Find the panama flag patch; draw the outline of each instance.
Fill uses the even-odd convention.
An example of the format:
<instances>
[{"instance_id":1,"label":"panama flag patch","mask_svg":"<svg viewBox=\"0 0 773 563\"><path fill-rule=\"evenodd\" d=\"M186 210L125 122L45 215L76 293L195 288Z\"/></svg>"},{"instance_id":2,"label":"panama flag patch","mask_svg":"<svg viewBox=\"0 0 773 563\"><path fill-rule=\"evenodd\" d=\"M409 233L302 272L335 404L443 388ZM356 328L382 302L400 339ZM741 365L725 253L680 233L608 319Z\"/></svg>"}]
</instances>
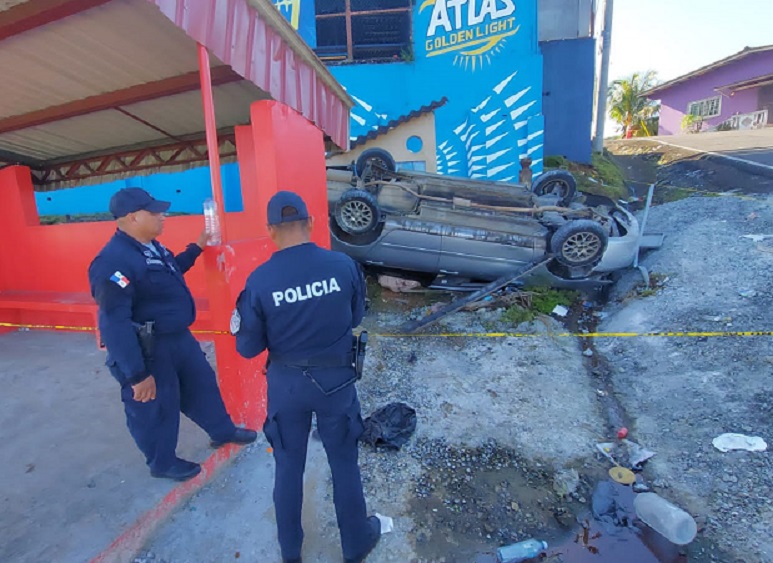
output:
<instances>
[{"instance_id":1,"label":"panama flag patch","mask_svg":"<svg viewBox=\"0 0 773 563\"><path fill-rule=\"evenodd\" d=\"M110 280L117 284L122 288L126 288L130 284L130 280L119 271L116 271L110 278Z\"/></svg>"}]
</instances>

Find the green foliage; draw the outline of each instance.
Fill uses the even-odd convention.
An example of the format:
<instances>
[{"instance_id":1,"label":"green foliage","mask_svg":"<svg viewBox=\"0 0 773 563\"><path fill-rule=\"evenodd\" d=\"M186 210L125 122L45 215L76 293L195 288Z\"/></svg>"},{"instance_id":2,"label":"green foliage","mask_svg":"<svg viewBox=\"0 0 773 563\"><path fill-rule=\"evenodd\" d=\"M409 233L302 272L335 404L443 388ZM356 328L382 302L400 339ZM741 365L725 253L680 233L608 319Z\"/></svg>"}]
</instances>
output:
<instances>
[{"instance_id":1,"label":"green foliage","mask_svg":"<svg viewBox=\"0 0 773 563\"><path fill-rule=\"evenodd\" d=\"M684 132L689 133L697 133L701 131L703 125L703 121L702 117L691 114L686 114L682 119L681 124L681 128Z\"/></svg>"},{"instance_id":2,"label":"green foliage","mask_svg":"<svg viewBox=\"0 0 773 563\"><path fill-rule=\"evenodd\" d=\"M408 44L407 46L401 49L400 53L400 57L402 61L407 62L413 62L415 59L415 57L412 44Z\"/></svg>"},{"instance_id":3,"label":"green foliage","mask_svg":"<svg viewBox=\"0 0 773 563\"><path fill-rule=\"evenodd\" d=\"M503 313L502 318L503 321L516 325L526 322L530 322L535 318L536 314L534 311L522 307L518 305L512 305Z\"/></svg>"},{"instance_id":4,"label":"green foliage","mask_svg":"<svg viewBox=\"0 0 773 563\"><path fill-rule=\"evenodd\" d=\"M574 291L548 288L539 288L533 290L532 303L532 309L543 314L550 314L557 305L570 306L578 297L578 293Z\"/></svg>"},{"instance_id":5,"label":"green foliage","mask_svg":"<svg viewBox=\"0 0 773 563\"><path fill-rule=\"evenodd\" d=\"M567 164L567 160L562 156L552 155L544 157L544 166L547 168L564 168Z\"/></svg>"},{"instance_id":6,"label":"green foliage","mask_svg":"<svg viewBox=\"0 0 773 563\"><path fill-rule=\"evenodd\" d=\"M603 154L595 153L592 156L592 162L593 166L599 174L602 182L611 186L625 186L625 179L623 174L616 164Z\"/></svg>"},{"instance_id":7,"label":"green foliage","mask_svg":"<svg viewBox=\"0 0 773 563\"><path fill-rule=\"evenodd\" d=\"M659 105L649 100L642 94L654 86L658 80L655 71L648 71L644 73L635 73L630 77L614 81L608 91L608 104L610 117L617 122L621 129L624 138L631 136L650 136L654 134L654 123L659 112Z\"/></svg>"}]
</instances>

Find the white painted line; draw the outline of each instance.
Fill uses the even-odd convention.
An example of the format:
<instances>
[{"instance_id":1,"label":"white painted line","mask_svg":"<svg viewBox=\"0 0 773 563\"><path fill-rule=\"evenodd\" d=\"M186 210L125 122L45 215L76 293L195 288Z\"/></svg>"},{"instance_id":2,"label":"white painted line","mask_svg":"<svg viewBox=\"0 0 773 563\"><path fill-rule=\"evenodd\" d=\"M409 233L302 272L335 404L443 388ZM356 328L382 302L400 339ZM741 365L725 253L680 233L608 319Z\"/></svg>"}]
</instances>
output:
<instances>
[{"instance_id":1,"label":"white painted line","mask_svg":"<svg viewBox=\"0 0 773 563\"><path fill-rule=\"evenodd\" d=\"M768 165L757 162L739 158L711 151L707 151L684 146L668 142L668 141L649 139L649 142L655 142L690 151L697 153L704 154L745 164L754 167L758 167L773 172L773 166ZM771 151L773 151L773 147L771 147ZM746 149L738 149L742 151Z\"/></svg>"}]
</instances>

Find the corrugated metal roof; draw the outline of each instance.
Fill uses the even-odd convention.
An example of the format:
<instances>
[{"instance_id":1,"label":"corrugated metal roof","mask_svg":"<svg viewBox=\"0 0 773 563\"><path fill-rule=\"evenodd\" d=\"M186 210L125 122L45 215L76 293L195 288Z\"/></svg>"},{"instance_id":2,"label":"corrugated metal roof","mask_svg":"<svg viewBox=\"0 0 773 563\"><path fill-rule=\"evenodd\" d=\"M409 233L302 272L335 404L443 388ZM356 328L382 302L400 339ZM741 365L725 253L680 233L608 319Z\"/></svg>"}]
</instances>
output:
<instances>
[{"instance_id":1,"label":"corrugated metal roof","mask_svg":"<svg viewBox=\"0 0 773 563\"><path fill-rule=\"evenodd\" d=\"M77 154L84 154L114 148L169 139L167 135L116 110L105 110L36 127L0 134L0 146L5 150L30 156L38 160L47 161ZM202 131L204 127L200 92L195 91L159 99L123 106L124 110L175 137L182 137ZM249 122L249 106L251 102L265 97L265 93L251 83L244 81L216 87L214 91L217 124L221 128Z\"/></svg>"},{"instance_id":2,"label":"corrugated metal roof","mask_svg":"<svg viewBox=\"0 0 773 563\"><path fill-rule=\"evenodd\" d=\"M18 35L3 41L0 51L0 97L3 101L2 115L18 115L88 97L198 70L195 42L160 14L154 6L145 0L114 0L108 4L88 10L49 25L42 29Z\"/></svg>"},{"instance_id":3,"label":"corrugated metal roof","mask_svg":"<svg viewBox=\"0 0 773 563\"><path fill-rule=\"evenodd\" d=\"M730 56L700 68L696 70L661 84L641 94L645 97L653 97L653 94L657 94L674 86L695 77L702 75L753 54L762 52L773 51L773 45L758 47L747 47L741 51Z\"/></svg>"},{"instance_id":4,"label":"corrugated metal roof","mask_svg":"<svg viewBox=\"0 0 773 563\"><path fill-rule=\"evenodd\" d=\"M404 123L427 113L434 111L445 104L448 100L445 96L439 100L430 103L388 122L388 123L370 131L366 134L358 137L352 141L351 146L353 148L363 144L382 135Z\"/></svg>"},{"instance_id":5,"label":"corrugated metal roof","mask_svg":"<svg viewBox=\"0 0 773 563\"><path fill-rule=\"evenodd\" d=\"M257 99L277 98L311 119L339 144L347 145L349 97L268 0L114 0L7 38L0 42L0 119L15 117L15 125L0 134L0 154L8 152L42 161L160 140L165 136L153 127L178 137L204 130L200 92L196 90L121 107L154 127L147 126L116 110L90 107L92 113L33 126L28 117L31 113L184 75L198 71L196 37L213 52L212 66L222 65L225 58L245 80L215 87L215 100L218 129L249 122L249 104ZM0 5L6 10L24 2L5 2ZM279 16L269 24L260 17L260 12L269 19Z\"/></svg>"}]
</instances>

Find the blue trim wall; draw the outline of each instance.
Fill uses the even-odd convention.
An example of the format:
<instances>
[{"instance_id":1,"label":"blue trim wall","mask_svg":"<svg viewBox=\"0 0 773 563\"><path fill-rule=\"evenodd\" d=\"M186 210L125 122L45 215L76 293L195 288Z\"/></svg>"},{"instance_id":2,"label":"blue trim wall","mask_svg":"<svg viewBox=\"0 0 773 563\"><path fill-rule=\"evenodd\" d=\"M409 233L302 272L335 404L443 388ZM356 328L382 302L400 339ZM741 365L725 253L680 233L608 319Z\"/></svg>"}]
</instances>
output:
<instances>
[{"instance_id":1,"label":"blue trim wall","mask_svg":"<svg viewBox=\"0 0 773 563\"><path fill-rule=\"evenodd\" d=\"M66 215L107 213L110 198L115 192L124 187L133 186L142 187L158 199L172 202L170 213L180 213L201 214L203 201L212 196L209 166L205 166L181 172L152 174L105 183L46 192L36 192L36 202L39 215ZM225 205L226 211L243 211L238 163L221 165L221 171Z\"/></svg>"},{"instance_id":2,"label":"blue trim wall","mask_svg":"<svg viewBox=\"0 0 773 563\"><path fill-rule=\"evenodd\" d=\"M544 154L550 156L559 155L573 161L590 164L592 149L591 139L595 65L595 38L585 38L541 43L544 64L543 81L543 112L545 116L545 141Z\"/></svg>"}]
</instances>

